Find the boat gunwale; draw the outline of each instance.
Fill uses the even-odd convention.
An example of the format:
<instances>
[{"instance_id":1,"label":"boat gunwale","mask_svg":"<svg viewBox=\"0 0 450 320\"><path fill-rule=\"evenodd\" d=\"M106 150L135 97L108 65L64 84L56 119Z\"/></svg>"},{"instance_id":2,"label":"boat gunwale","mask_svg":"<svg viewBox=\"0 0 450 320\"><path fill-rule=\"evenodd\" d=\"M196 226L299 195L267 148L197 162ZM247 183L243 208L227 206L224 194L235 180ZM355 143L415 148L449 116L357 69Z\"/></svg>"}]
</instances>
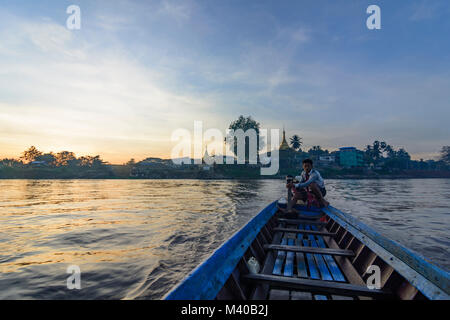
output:
<instances>
[{"instance_id":1,"label":"boat gunwale","mask_svg":"<svg viewBox=\"0 0 450 320\"><path fill-rule=\"evenodd\" d=\"M381 235L371 228L352 216L333 207L329 206L330 207L322 209L331 219L335 221L371 250L379 257L388 264L429 299L449 299L449 273L443 270L427 261L421 256L400 244Z\"/></svg>"}]
</instances>

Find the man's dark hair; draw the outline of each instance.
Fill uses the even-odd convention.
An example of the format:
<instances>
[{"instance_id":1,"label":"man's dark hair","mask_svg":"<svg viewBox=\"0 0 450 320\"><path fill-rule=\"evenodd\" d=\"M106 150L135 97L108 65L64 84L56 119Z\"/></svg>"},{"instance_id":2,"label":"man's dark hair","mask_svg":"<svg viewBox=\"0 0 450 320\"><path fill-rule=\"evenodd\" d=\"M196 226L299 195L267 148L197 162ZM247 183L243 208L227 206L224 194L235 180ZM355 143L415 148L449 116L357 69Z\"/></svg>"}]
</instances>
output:
<instances>
[{"instance_id":1,"label":"man's dark hair","mask_svg":"<svg viewBox=\"0 0 450 320\"><path fill-rule=\"evenodd\" d=\"M303 164L307 163L311 164L312 167L313 165L313 161L312 160L308 158L308 159L303 160Z\"/></svg>"}]
</instances>

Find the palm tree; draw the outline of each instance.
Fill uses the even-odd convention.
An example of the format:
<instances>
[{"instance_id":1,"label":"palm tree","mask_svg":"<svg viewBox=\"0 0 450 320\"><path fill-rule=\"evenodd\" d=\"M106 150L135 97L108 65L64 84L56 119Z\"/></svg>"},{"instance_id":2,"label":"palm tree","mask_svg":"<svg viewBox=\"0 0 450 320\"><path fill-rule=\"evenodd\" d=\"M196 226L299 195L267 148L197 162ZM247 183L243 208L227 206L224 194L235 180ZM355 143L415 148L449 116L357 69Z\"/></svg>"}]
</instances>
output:
<instances>
[{"instance_id":1,"label":"palm tree","mask_svg":"<svg viewBox=\"0 0 450 320\"><path fill-rule=\"evenodd\" d=\"M303 143L302 140L302 138L297 135L295 135L290 138L290 144L293 149L297 151L301 151L301 147Z\"/></svg>"},{"instance_id":2,"label":"palm tree","mask_svg":"<svg viewBox=\"0 0 450 320\"><path fill-rule=\"evenodd\" d=\"M373 157L376 162L378 161L381 155L381 149L380 142L378 141L374 141L373 145L372 152Z\"/></svg>"},{"instance_id":3,"label":"palm tree","mask_svg":"<svg viewBox=\"0 0 450 320\"><path fill-rule=\"evenodd\" d=\"M395 150L390 145L386 145L386 148L385 146L384 150L387 154L387 157L390 158L395 158L396 154Z\"/></svg>"},{"instance_id":4,"label":"palm tree","mask_svg":"<svg viewBox=\"0 0 450 320\"><path fill-rule=\"evenodd\" d=\"M315 155L318 156L323 153L324 153L324 149L323 151L320 146L314 146L307 152L311 154L311 155Z\"/></svg>"},{"instance_id":5,"label":"palm tree","mask_svg":"<svg viewBox=\"0 0 450 320\"><path fill-rule=\"evenodd\" d=\"M440 153L441 153L440 160L446 164L450 164L450 146L443 146Z\"/></svg>"}]
</instances>

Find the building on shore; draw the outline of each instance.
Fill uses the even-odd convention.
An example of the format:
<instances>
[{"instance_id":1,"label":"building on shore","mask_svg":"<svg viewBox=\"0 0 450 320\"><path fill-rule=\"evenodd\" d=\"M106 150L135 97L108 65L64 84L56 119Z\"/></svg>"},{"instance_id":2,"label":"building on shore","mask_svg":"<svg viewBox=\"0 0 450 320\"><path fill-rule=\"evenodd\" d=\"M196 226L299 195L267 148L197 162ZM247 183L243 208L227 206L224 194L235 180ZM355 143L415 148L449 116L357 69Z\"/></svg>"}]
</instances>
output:
<instances>
[{"instance_id":1,"label":"building on shore","mask_svg":"<svg viewBox=\"0 0 450 320\"><path fill-rule=\"evenodd\" d=\"M341 147L339 153L339 163L341 167L348 168L362 167L364 164L364 155L363 151L359 150L354 147Z\"/></svg>"},{"instance_id":2,"label":"building on shore","mask_svg":"<svg viewBox=\"0 0 450 320\"><path fill-rule=\"evenodd\" d=\"M336 166L337 162L336 156L334 155L322 155L324 156L319 156L318 162L316 163L320 166L325 167L332 167Z\"/></svg>"}]
</instances>

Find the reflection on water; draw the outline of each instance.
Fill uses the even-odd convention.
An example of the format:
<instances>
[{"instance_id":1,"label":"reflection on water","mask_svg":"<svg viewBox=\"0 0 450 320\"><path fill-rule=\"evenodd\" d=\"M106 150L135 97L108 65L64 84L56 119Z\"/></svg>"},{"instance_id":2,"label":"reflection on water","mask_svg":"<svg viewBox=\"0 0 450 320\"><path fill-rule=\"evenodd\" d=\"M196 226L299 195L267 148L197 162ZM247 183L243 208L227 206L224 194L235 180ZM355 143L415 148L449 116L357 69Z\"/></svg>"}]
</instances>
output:
<instances>
[{"instance_id":1,"label":"reflection on water","mask_svg":"<svg viewBox=\"0 0 450 320\"><path fill-rule=\"evenodd\" d=\"M0 229L0 298L42 298L46 299L95 298L159 298L255 214L278 196L278 187L269 181L256 181L130 180L60 180L50 181L2 180L0 184ZM70 265L79 265L82 273L82 291L70 291L66 289L66 268Z\"/></svg>"},{"instance_id":2,"label":"reflection on water","mask_svg":"<svg viewBox=\"0 0 450 320\"><path fill-rule=\"evenodd\" d=\"M267 180L249 181L151 180L56 180L50 181L0 180L0 213L0 299L12 298L69 299L158 299L222 243L269 203L285 194L282 181ZM449 269L449 244L450 180L329 180L327 186L329 199L335 206L356 216L383 234L408 246L444 268ZM69 291L66 287L66 270L69 265L78 265L81 269L82 290Z\"/></svg>"},{"instance_id":3,"label":"reflection on water","mask_svg":"<svg viewBox=\"0 0 450 320\"><path fill-rule=\"evenodd\" d=\"M403 180L328 180L329 199L334 206L353 215L382 234L400 243L417 252L435 264L447 270L450 270L450 255L449 251L450 241L450 179L407 179Z\"/></svg>"}]
</instances>

